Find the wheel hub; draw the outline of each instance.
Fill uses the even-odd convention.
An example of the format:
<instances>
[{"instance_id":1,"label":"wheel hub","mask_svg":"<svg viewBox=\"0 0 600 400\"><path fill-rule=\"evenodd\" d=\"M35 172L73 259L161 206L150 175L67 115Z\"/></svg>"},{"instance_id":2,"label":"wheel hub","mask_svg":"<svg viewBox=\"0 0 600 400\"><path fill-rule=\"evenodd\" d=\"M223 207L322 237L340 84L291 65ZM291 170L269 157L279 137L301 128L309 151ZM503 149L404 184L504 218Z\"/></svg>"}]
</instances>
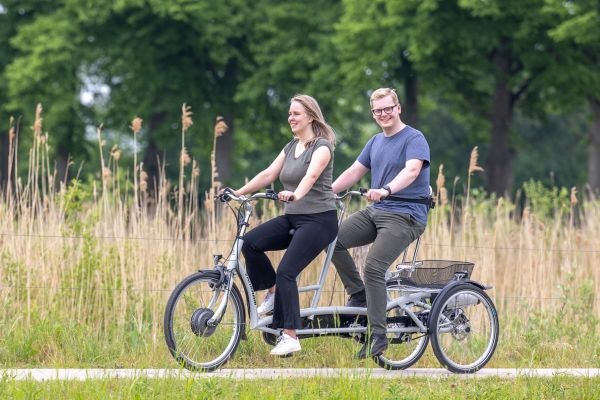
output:
<instances>
[{"instance_id":1,"label":"wheel hub","mask_svg":"<svg viewBox=\"0 0 600 400\"><path fill-rule=\"evenodd\" d=\"M217 326L209 326L208 321L214 316L214 312L210 309L206 308L200 308L195 310L191 317L190 323L191 329L194 334L198 336L206 337L211 336L214 332Z\"/></svg>"},{"instance_id":2,"label":"wheel hub","mask_svg":"<svg viewBox=\"0 0 600 400\"><path fill-rule=\"evenodd\" d=\"M470 333L471 329L470 321L468 319L463 313L458 313L452 322L454 326L452 332L453 337L457 340L461 341L467 338Z\"/></svg>"}]
</instances>

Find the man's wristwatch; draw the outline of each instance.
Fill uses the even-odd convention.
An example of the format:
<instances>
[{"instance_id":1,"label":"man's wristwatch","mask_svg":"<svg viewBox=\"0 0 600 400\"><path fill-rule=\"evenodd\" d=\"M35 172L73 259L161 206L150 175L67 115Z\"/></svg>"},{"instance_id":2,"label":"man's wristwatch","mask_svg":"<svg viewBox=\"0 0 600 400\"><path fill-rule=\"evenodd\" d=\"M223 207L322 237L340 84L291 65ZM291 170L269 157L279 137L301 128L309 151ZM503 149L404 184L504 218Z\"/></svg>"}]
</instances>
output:
<instances>
[{"instance_id":1,"label":"man's wristwatch","mask_svg":"<svg viewBox=\"0 0 600 400\"><path fill-rule=\"evenodd\" d=\"M381 188L385 190L389 193L388 194L386 197L392 194L392 193L391 189L389 185L386 185Z\"/></svg>"}]
</instances>

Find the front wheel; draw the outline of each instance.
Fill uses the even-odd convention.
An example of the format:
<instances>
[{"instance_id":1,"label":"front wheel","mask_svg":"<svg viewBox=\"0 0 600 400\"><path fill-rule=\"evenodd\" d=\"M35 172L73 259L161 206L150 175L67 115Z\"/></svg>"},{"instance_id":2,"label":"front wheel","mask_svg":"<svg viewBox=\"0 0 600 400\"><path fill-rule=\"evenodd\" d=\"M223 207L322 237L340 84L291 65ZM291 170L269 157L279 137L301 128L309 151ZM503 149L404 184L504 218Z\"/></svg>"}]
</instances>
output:
<instances>
[{"instance_id":1,"label":"front wheel","mask_svg":"<svg viewBox=\"0 0 600 400\"><path fill-rule=\"evenodd\" d=\"M496 309L491 299L481 288L469 283L461 283L452 288L438 298L432 307L429 324L432 348L439 362L449 370L456 373L472 373L478 371L491 359L497 346L499 333L499 322Z\"/></svg>"},{"instance_id":2,"label":"front wheel","mask_svg":"<svg viewBox=\"0 0 600 400\"><path fill-rule=\"evenodd\" d=\"M169 350L176 360L189 370L212 371L223 365L234 353L239 343L245 324L243 305L239 291L233 283L230 292L225 292L226 283L219 285L218 275L211 271L201 271L184 279L173 291L167 303L164 318L164 329L165 339ZM226 308L220 321L215 324L208 323L226 295Z\"/></svg>"}]
</instances>

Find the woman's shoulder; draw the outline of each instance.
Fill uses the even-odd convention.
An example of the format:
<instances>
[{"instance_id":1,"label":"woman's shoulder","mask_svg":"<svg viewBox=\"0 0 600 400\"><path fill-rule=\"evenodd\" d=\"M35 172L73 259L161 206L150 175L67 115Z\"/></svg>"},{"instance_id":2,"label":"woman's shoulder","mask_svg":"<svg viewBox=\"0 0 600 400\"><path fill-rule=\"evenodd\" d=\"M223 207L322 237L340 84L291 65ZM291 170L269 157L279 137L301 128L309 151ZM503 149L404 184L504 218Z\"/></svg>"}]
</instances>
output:
<instances>
[{"instance_id":1,"label":"woman's shoulder","mask_svg":"<svg viewBox=\"0 0 600 400\"><path fill-rule=\"evenodd\" d=\"M332 152L334 147L333 145L330 141L325 138L321 137L320 137L316 139L314 143L314 149L316 149L319 147L324 146L328 147Z\"/></svg>"},{"instance_id":2,"label":"woman's shoulder","mask_svg":"<svg viewBox=\"0 0 600 400\"><path fill-rule=\"evenodd\" d=\"M297 138L294 138L284 146L283 151L287 154L290 150L294 148L295 144L299 141L298 140Z\"/></svg>"}]
</instances>

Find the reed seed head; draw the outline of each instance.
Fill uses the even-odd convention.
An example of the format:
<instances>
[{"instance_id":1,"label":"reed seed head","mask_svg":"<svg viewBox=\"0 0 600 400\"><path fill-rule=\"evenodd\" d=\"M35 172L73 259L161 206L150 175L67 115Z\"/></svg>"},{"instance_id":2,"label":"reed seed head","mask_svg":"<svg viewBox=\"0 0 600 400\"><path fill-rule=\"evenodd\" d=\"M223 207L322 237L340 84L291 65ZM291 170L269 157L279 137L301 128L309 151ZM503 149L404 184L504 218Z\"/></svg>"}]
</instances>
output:
<instances>
[{"instance_id":1,"label":"reed seed head","mask_svg":"<svg viewBox=\"0 0 600 400\"><path fill-rule=\"evenodd\" d=\"M183 131L187 131L189 128L193 123L191 116L192 115L191 108L191 107L186 105L186 103L183 103L182 108L182 127Z\"/></svg>"},{"instance_id":2,"label":"reed seed head","mask_svg":"<svg viewBox=\"0 0 600 400\"><path fill-rule=\"evenodd\" d=\"M436 180L436 184L438 192L439 194L440 189L444 187L445 185L445 177L443 173L443 164L440 164L438 171L438 175Z\"/></svg>"},{"instance_id":3,"label":"reed seed head","mask_svg":"<svg viewBox=\"0 0 600 400\"><path fill-rule=\"evenodd\" d=\"M572 187L570 193L570 202L571 206L575 206L578 202L577 195L577 191L576 187Z\"/></svg>"},{"instance_id":4,"label":"reed seed head","mask_svg":"<svg viewBox=\"0 0 600 400\"><path fill-rule=\"evenodd\" d=\"M191 161L191 159L187 151L187 148L184 147L182 150L181 155L181 163L185 166L189 165Z\"/></svg>"},{"instance_id":5,"label":"reed seed head","mask_svg":"<svg viewBox=\"0 0 600 400\"><path fill-rule=\"evenodd\" d=\"M228 129L229 128L225 121L225 119L221 116L217 116L216 121L214 128L214 133L215 137L218 137L223 135Z\"/></svg>"},{"instance_id":6,"label":"reed seed head","mask_svg":"<svg viewBox=\"0 0 600 400\"><path fill-rule=\"evenodd\" d=\"M130 127L131 130L133 131L134 135L138 134L142 128L142 126L143 120L140 118L136 116L132 121Z\"/></svg>"},{"instance_id":7,"label":"reed seed head","mask_svg":"<svg viewBox=\"0 0 600 400\"><path fill-rule=\"evenodd\" d=\"M201 172L200 166L196 160L193 160L192 167L192 177L199 177Z\"/></svg>"},{"instance_id":8,"label":"reed seed head","mask_svg":"<svg viewBox=\"0 0 600 400\"><path fill-rule=\"evenodd\" d=\"M120 159L121 155L121 150L118 145L114 144L112 148L110 153L112 158L118 161Z\"/></svg>"},{"instance_id":9,"label":"reed seed head","mask_svg":"<svg viewBox=\"0 0 600 400\"><path fill-rule=\"evenodd\" d=\"M143 193L147 193L148 185L148 175L145 171L141 170L140 173L140 181L139 185L140 189Z\"/></svg>"},{"instance_id":10,"label":"reed seed head","mask_svg":"<svg viewBox=\"0 0 600 400\"><path fill-rule=\"evenodd\" d=\"M478 146L475 146L472 151L470 157L469 168L468 172L470 176L473 172L481 171L485 171L482 167L477 164L478 160Z\"/></svg>"},{"instance_id":11,"label":"reed seed head","mask_svg":"<svg viewBox=\"0 0 600 400\"><path fill-rule=\"evenodd\" d=\"M109 168L105 167L104 166L102 173L102 178L104 182L108 182L111 178L112 174Z\"/></svg>"}]
</instances>

